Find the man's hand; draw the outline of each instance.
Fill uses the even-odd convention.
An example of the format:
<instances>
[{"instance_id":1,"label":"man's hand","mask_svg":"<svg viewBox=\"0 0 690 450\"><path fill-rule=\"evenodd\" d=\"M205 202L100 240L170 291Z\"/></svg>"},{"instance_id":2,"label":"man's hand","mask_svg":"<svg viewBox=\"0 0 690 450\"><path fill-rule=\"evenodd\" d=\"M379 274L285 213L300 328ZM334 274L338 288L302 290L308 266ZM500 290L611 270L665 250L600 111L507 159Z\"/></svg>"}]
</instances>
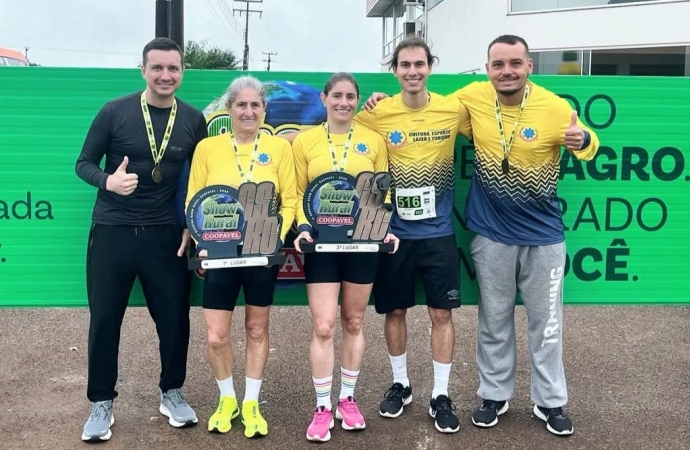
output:
<instances>
[{"instance_id":1,"label":"man's hand","mask_svg":"<svg viewBox=\"0 0 690 450\"><path fill-rule=\"evenodd\" d=\"M372 110L380 100L382 100L388 96L384 93L374 92L365 103L362 109L366 109L368 111Z\"/></svg>"},{"instance_id":2,"label":"man's hand","mask_svg":"<svg viewBox=\"0 0 690 450\"><path fill-rule=\"evenodd\" d=\"M130 195L136 188L138 184L138 175L132 173L128 174L126 170L128 163L128 158L126 155L121 164L114 173L108 176L106 183L106 190L124 196Z\"/></svg>"},{"instance_id":3,"label":"man's hand","mask_svg":"<svg viewBox=\"0 0 690 450\"><path fill-rule=\"evenodd\" d=\"M191 240L190 233L188 229L184 229L182 235L181 244L178 250L177 255L179 257L181 257L185 255L189 246Z\"/></svg>"},{"instance_id":4,"label":"man's hand","mask_svg":"<svg viewBox=\"0 0 690 450\"><path fill-rule=\"evenodd\" d=\"M581 150L585 140L585 132L582 128L578 126L577 121L578 116L576 111L572 111L571 118L569 126L566 130L564 139L565 143L567 149L572 150Z\"/></svg>"},{"instance_id":5,"label":"man's hand","mask_svg":"<svg viewBox=\"0 0 690 450\"><path fill-rule=\"evenodd\" d=\"M300 247L300 243L302 239L306 240L308 242L313 242L313 240L309 232L307 231L302 231L296 238L293 243L295 248L297 252L302 253L302 251Z\"/></svg>"}]
</instances>

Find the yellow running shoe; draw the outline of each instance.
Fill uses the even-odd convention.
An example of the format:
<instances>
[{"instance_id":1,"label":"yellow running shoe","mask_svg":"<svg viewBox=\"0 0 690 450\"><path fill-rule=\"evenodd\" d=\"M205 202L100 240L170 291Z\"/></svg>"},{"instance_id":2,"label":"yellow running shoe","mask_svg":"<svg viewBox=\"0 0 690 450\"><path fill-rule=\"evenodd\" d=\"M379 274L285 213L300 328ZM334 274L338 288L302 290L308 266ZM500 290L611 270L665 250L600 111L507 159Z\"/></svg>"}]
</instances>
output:
<instances>
[{"instance_id":1,"label":"yellow running shoe","mask_svg":"<svg viewBox=\"0 0 690 450\"><path fill-rule=\"evenodd\" d=\"M261 415L258 402L254 400L249 400L242 403L242 416L241 420L245 427L245 436L251 438L265 436L268 434L268 428L266 420Z\"/></svg>"},{"instance_id":2,"label":"yellow running shoe","mask_svg":"<svg viewBox=\"0 0 690 450\"><path fill-rule=\"evenodd\" d=\"M237 400L235 397L221 396L219 402L217 409L208 422L208 432L226 433L230 431L232 427L231 423L232 419L235 419L240 413Z\"/></svg>"}]
</instances>

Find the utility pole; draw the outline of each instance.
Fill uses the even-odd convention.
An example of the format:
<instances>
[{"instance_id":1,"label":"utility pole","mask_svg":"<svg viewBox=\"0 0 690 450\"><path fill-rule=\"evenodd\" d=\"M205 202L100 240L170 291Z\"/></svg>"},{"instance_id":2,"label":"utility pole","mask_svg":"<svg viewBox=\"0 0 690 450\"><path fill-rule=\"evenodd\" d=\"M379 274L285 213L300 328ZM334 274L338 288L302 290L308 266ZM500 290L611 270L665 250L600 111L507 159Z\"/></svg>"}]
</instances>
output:
<instances>
[{"instance_id":1,"label":"utility pole","mask_svg":"<svg viewBox=\"0 0 690 450\"><path fill-rule=\"evenodd\" d=\"M171 6L171 0L156 0L155 19L155 37L170 37L170 28Z\"/></svg>"},{"instance_id":2,"label":"utility pole","mask_svg":"<svg viewBox=\"0 0 690 450\"><path fill-rule=\"evenodd\" d=\"M277 53L269 52L262 52L263 54L268 55L268 59L267 60L265 59L262 61L267 62L267 71L270 71L271 65L271 55L277 55Z\"/></svg>"},{"instance_id":3,"label":"utility pole","mask_svg":"<svg viewBox=\"0 0 690 450\"><path fill-rule=\"evenodd\" d=\"M246 3L246 9L233 8L233 13L238 12L240 17L244 11L246 18L245 24L244 47L244 53L243 70L248 71L249 57L248 33L249 31L249 13L259 13L261 18L262 10L250 10L250 3L262 3L264 0L234 0L235 2L240 3Z\"/></svg>"},{"instance_id":4,"label":"utility pole","mask_svg":"<svg viewBox=\"0 0 690 450\"><path fill-rule=\"evenodd\" d=\"M170 3L170 17L169 36L180 48L184 52L185 45L184 38L184 0L172 0Z\"/></svg>"},{"instance_id":5,"label":"utility pole","mask_svg":"<svg viewBox=\"0 0 690 450\"><path fill-rule=\"evenodd\" d=\"M28 64L29 61L28 58L28 53L29 47L26 47L25 45L24 50L25 48L24 56L25 54L25 58Z\"/></svg>"}]
</instances>

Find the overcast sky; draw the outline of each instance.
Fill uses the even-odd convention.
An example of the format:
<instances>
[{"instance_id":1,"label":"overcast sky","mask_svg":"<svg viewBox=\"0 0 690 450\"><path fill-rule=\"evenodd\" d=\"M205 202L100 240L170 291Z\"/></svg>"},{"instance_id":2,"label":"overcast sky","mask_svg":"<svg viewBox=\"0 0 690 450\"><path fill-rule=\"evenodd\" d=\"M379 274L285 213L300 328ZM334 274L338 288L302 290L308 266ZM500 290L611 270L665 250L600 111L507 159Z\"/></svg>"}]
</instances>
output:
<instances>
[{"instance_id":1,"label":"overcast sky","mask_svg":"<svg viewBox=\"0 0 690 450\"><path fill-rule=\"evenodd\" d=\"M136 67L141 58L140 53L146 42L155 37L155 0L0 0L0 46L22 51L28 46L29 60L45 66L100 67ZM266 57L262 52L273 52L271 71L325 71L380 72L382 24L380 18L365 18L365 0L264 0L262 4L251 4L249 9L262 9L264 14L250 14L249 32L250 70L266 70ZM246 5L228 0L185 0L185 40L207 40L211 44L231 49L242 59L245 16L233 15L232 10Z\"/></svg>"}]
</instances>

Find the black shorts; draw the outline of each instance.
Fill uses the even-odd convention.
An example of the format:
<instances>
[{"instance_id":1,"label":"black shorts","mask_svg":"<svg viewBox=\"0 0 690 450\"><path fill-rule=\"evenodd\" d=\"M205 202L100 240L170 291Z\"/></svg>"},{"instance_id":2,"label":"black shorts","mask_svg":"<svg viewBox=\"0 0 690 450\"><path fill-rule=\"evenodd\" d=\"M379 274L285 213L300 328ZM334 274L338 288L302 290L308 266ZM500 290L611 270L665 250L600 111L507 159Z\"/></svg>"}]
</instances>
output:
<instances>
[{"instance_id":1,"label":"black shorts","mask_svg":"<svg viewBox=\"0 0 690 450\"><path fill-rule=\"evenodd\" d=\"M243 288L245 305L264 307L272 305L279 268L279 264L269 267L254 267L219 269L212 269L205 272L203 287L202 308L233 311L236 305L239 296L240 288Z\"/></svg>"},{"instance_id":2,"label":"black shorts","mask_svg":"<svg viewBox=\"0 0 690 450\"><path fill-rule=\"evenodd\" d=\"M370 284L374 282L376 274L379 257L378 253L335 253L306 253L304 260L305 281L307 284L318 283L339 283L343 281L355 284Z\"/></svg>"},{"instance_id":3,"label":"black shorts","mask_svg":"<svg viewBox=\"0 0 690 450\"><path fill-rule=\"evenodd\" d=\"M415 273L420 275L425 294L427 306L439 309L451 309L461 307L460 290L459 256L454 235L442 237L414 240L401 240L396 254L381 254L376 278L373 288L375 309L378 313L383 314L398 309L405 309L415 306Z\"/></svg>"}]
</instances>

